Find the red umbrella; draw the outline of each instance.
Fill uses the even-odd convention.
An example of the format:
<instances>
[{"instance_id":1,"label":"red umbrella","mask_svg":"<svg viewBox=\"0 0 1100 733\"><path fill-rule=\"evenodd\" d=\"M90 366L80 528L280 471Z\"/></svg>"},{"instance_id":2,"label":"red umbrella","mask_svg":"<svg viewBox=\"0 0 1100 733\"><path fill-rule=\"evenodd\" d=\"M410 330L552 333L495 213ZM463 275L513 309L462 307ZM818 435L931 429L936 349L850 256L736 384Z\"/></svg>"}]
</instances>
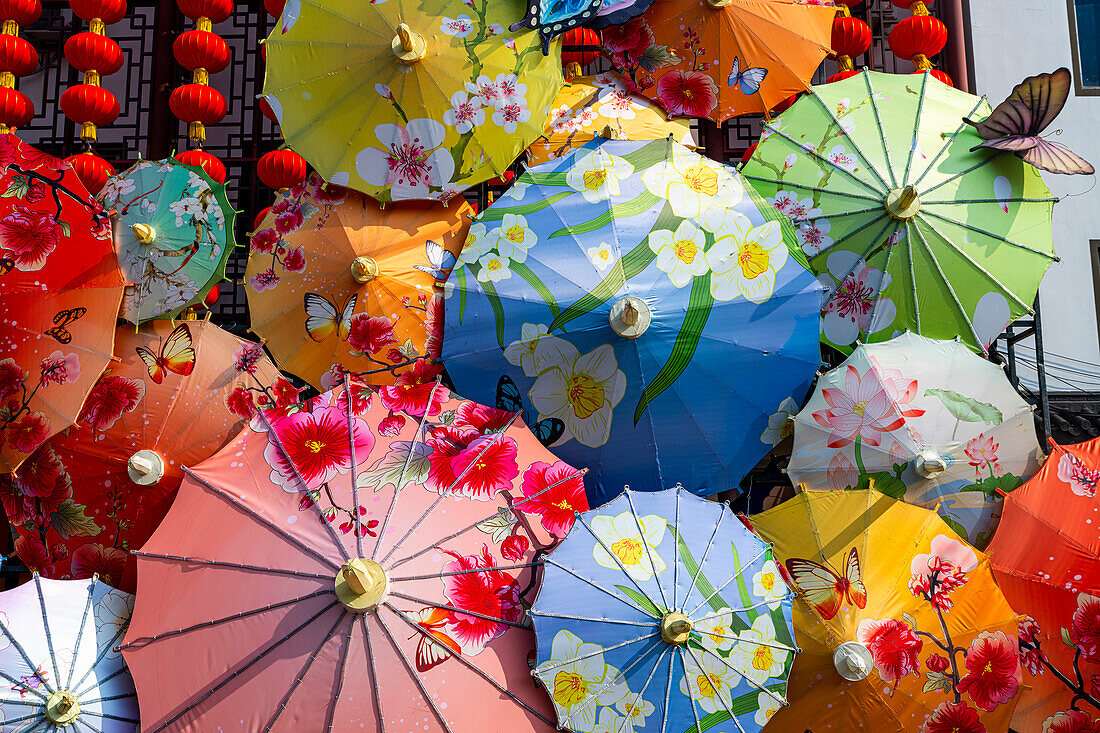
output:
<instances>
[{"instance_id":1,"label":"red umbrella","mask_svg":"<svg viewBox=\"0 0 1100 733\"><path fill-rule=\"evenodd\" d=\"M123 292L123 278L112 247L109 217L88 193L69 163L33 148L9 133L0 135L0 473L13 471L43 442L75 421L85 397L111 358L116 319Z\"/></svg>"}]
</instances>

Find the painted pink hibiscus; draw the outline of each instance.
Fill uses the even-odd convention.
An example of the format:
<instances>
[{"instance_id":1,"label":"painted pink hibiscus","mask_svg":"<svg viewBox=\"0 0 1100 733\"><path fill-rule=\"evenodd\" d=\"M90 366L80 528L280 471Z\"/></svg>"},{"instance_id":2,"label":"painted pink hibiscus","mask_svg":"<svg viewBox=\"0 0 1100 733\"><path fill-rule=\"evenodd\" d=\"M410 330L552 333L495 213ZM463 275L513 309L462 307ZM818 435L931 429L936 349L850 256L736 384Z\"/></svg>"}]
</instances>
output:
<instances>
[{"instance_id":1,"label":"painted pink hibiscus","mask_svg":"<svg viewBox=\"0 0 1100 733\"><path fill-rule=\"evenodd\" d=\"M349 331L348 344L357 352L368 355L375 354L396 341L393 322L386 316L372 316L366 313L358 313L352 317Z\"/></svg>"},{"instance_id":2,"label":"painted pink hibiscus","mask_svg":"<svg viewBox=\"0 0 1100 733\"><path fill-rule=\"evenodd\" d=\"M71 570L74 578L89 578L97 574L107 583L118 582L122 575L128 558L128 553L124 550L99 544L84 544L74 550L71 561Z\"/></svg>"},{"instance_id":3,"label":"painted pink hibiscus","mask_svg":"<svg viewBox=\"0 0 1100 733\"><path fill-rule=\"evenodd\" d=\"M8 429L8 436L9 444L19 452L30 453L48 438L50 434L50 427L48 418L45 413L29 411L24 413L11 424Z\"/></svg>"},{"instance_id":4,"label":"painted pink hibiscus","mask_svg":"<svg viewBox=\"0 0 1100 733\"><path fill-rule=\"evenodd\" d=\"M896 685L898 681L909 674L920 674L919 655L923 646L922 640L906 622L894 619L863 619L857 629L857 638L871 653L876 670L883 681Z\"/></svg>"},{"instance_id":5,"label":"painted pink hibiscus","mask_svg":"<svg viewBox=\"0 0 1100 733\"><path fill-rule=\"evenodd\" d=\"M449 615L447 626L451 636L461 644L464 654L476 654L483 650L487 643L503 634L508 628L507 622L518 622L523 614L520 598L520 588L515 578L497 568L496 563L487 546L483 546L482 553L466 556L444 550L456 560L443 565L445 595L450 605L479 614L474 616L452 611ZM482 572L460 572L480 569Z\"/></svg>"},{"instance_id":6,"label":"painted pink hibiscus","mask_svg":"<svg viewBox=\"0 0 1100 733\"><path fill-rule=\"evenodd\" d=\"M524 500L515 504L522 512L539 515L543 527L554 537L565 538L575 521L575 512L583 512L589 509L582 476L578 470L562 461L558 461L552 465L544 462L535 462L524 474L522 484Z\"/></svg>"},{"instance_id":7,"label":"painted pink hibiscus","mask_svg":"<svg viewBox=\"0 0 1100 733\"><path fill-rule=\"evenodd\" d=\"M1100 733L1100 720L1093 719L1091 715L1081 710L1064 710L1056 713L1043 721L1041 733Z\"/></svg>"},{"instance_id":8,"label":"painted pink hibiscus","mask_svg":"<svg viewBox=\"0 0 1100 733\"><path fill-rule=\"evenodd\" d=\"M987 733L987 729L981 721L978 712L963 703L942 702L927 718L921 728L921 733Z\"/></svg>"},{"instance_id":9,"label":"painted pink hibiscus","mask_svg":"<svg viewBox=\"0 0 1100 733\"><path fill-rule=\"evenodd\" d=\"M713 80L706 74L698 71L672 70L661 76L657 83L656 91L658 100L670 116L704 117L717 107L717 88Z\"/></svg>"},{"instance_id":10,"label":"painted pink hibiscus","mask_svg":"<svg viewBox=\"0 0 1100 733\"><path fill-rule=\"evenodd\" d=\"M1071 626L1069 632L1070 638L1077 647L1084 659L1092 661L1100 661L1100 597L1082 593L1077 598L1078 606L1074 613Z\"/></svg>"},{"instance_id":11,"label":"painted pink hibiscus","mask_svg":"<svg viewBox=\"0 0 1100 733\"><path fill-rule=\"evenodd\" d=\"M1057 467L1058 478L1069 485L1074 494L1091 498L1096 496L1098 484L1100 484L1100 470L1088 468L1080 459L1068 452L1064 452L1059 459Z\"/></svg>"},{"instance_id":12,"label":"painted pink hibiscus","mask_svg":"<svg viewBox=\"0 0 1100 733\"><path fill-rule=\"evenodd\" d=\"M420 359L408 370L398 376L394 385L381 387L379 391L379 397L387 409L414 417L422 417L426 411L429 416L438 415L444 402L450 399L449 389L436 382L442 372L442 366Z\"/></svg>"},{"instance_id":13,"label":"painted pink hibiscus","mask_svg":"<svg viewBox=\"0 0 1100 733\"><path fill-rule=\"evenodd\" d=\"M813 417L822 426L832 430L826 445L833 448L843 447L858 439L870 445L879 446L882 433L900 429L906 420L895 409L894 402L878 382L876 375L870 371L862 376L853 366L846 367L845 389L830 387L822 390L822 396L830 407L826 410L814 412Z\"/></svg>"},{"instance_id":14,"label":"painted pink hibiscus","mask_svg":"<svg viewBox=\"0 0 1100 733\"><path fill-rule=\"evenodd\" d=\"M968 695L977 707L990 712L1016 695L1021 677L1016 640L999 631L983 631L971 644L965 655L965 665L968 672L958 683L957 688L960 693Z\"/></svg>"},{"instance_id":15,"label":"painted pink hibiscus","mask_svg":"<svg viewBox=\"0 0 1100 733\"><path fill-rule=\"evenodd\" d=\"M304 410L273 420L271 427L276 436L269 436L269 442L265 450L265 458L272 467L271 480L289 493L296 493L304 489L314 490L350 469L350 439L347 412L334 405L318 404L311 410ZM356 457L366 457L374 446L374 437L365 421L353 417L351 429Z\"/></svg>"},{"instance_id":16,"label":"painted pink hibiscus","mask_svg":"<svg viewBox=\"0 0 1100 733\"><path fill-rule=\"evenodd\" d=\"M23 271L34 271L41 270L49 256L58 245L63 235L62 229L52 215L42 211L14 210L0 220L0 239L3 243L2 248L6 250L16 269Z\"/></svg>"},{"instance_id":17,"label":"painted pink hibiscus","mask_svg":"<svg viewBox=\"0 0 1100 733\"><path fill-rule=\"evenodd\" d=\"M451 426L444 426L433 429L425 443L432 451L429 461L429 486L440 493L449 493L484 501L492 498L502 491L511 488L513 479L518 475L517 448L515 441L498 433L483 435L476 429Z\"/></svg>"},{"instance_id":18,"label":"painted pink hibiscus","mask_svg":"<svg viewBox=\"0 0 1100 733\"><path fill-rule=\"evenodd\" d=\"M129 378L119 375L108 375L100 378L93 387L84 405L78 421L89 425L92 429L103 431L111 428L124 413L133 412L144 397L146 388L143 380Z\"/></svg>"}]
</instances>

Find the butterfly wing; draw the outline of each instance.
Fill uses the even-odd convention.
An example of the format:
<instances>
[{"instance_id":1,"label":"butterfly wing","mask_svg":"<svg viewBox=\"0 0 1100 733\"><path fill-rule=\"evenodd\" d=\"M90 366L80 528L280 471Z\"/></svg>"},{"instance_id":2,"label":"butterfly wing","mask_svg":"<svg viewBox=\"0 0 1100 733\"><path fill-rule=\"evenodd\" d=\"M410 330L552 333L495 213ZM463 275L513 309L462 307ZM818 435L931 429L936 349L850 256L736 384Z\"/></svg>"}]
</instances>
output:
<instances>
[{"instance_id":1,"label":"butterfly wing","mask_svg":"<svg viewBox=\"0 0 1100 733\"><path fill-rule=\"evenodd\" d=\"M315 293L307 292L304 296L304 306L306 314L305 327L310 338L314 341L319 343L324 341L334 334L338 328L338 315L335 304L325 297Z\"/></svg>"},{"instance_id":2,"label":"butterfly wing","mask_svg":"<svg viewBox=\"0 0 1100 733\"><path fill-rule=\"evenodd\" d=\"M15 262L10 258L0 258L0 275L5 275L12 271L15 267Z\"/></svg>"},{"instance_id":3,"label":"butterfly wing","mask_svg":"<svg viewBox=\"0 0 1100 733\"><path fill-rule=\"evenodd\" d=\"M347 340L350 334L351 322L355 309L357 301L358 293L353 293L345 302L341 312L341 315L337 330L337 335L340 340Z\"/></svg>"},{"instance_id":4,"label":"butterfly wing","mask_svg":"<svg viewBox=\"0 0 1100 733\"><path fill-rule=\"evenodd\" d=\"M564 434L565 426L563 421L557 418L546 418L536 423L533 429L534 434L542 445L548 447L557 441Z\"/></svg>"},{"instance_id":5,"label":"butterfly wing","mask_svg":"<svg viewBox=\"0 0 1100 733\"><path fill-rule=\"evenodd\" d=\"M865 584L861 576L861 572L857 548L851 547L845 569L845 576L849 583L847 592L848 600L861 609L866 608L867 598L867 592Z\"/></svg>"},{"instance_id":6,"label":"butterfly wing","mask_svg":"<svg viewBox=\"0 0 1100 733\"><path fill-rule=\"evenodd\" d=\"M522 412L523 408L521 396L518 388L512 379L506 375L502 375L499 379L496 391L496 405L497 409L515 413Z\"/></svg>"},{"instance_id":7,"label":"butterfly wing","mask_svg":"<svg viewBox=\"0 0 1100 733\"><path fill-rule=\"evenodd\" d=\"M971 122L975 127L979 135L985 140L991 140L1009 137L1029 137L1037 133L1032 131L1033 119L1033 113L1024 102L1010 98L1001 103L991 112L989 116L979 122Z\"/></svg>"},{"instance_id":8,"label":"butterfly wing","mask_svg":"<svg viewBox=\"0 0 1100 733\"><path fill-rule=\"evenodd\" d=\"M69 344L72 340L72 334L63 326L56 326L45 331L45 334L50 336L62 344Z\"/></svg>"},{"instance_id":9,"label":"butterfly wing","mask_svg":"<svg viewBox=\"0 0 1100 733\"><path fill-rule=\"evenodd\" d=\"M87 308L83 307L74 307L76 308L67 309L60 311L53 316L53 323L62 326L66 326L75 321L83 317L87 312Z\"/></svg>"},{"instance_id":10,"label":"butterfly wing","mask_svg":"<svg viewBox=\"0 0 1100 733\"><path fill-rule=\"evenodd\" d=\"M429 265L416 265L415 268L431 275L435 280L446 280L452 270L457 263L457 259L453 253L443 247L439 242L428 240L426 244L426 254Z\"/></svg>"},{"instance_id":11,"label":"butterfly wing","mask_svg":"<svg viewBox=\"0 0 1100 733\"><path fill-rule=\"evenodd\" d=\"M150 377L156 384L162 384L165 373L159 358L148 349L141 346L135 347L138 355L146 365Z\"/></svg>"},{"instance_id":12,"label":"butterfly wing","mask_svg":"<svg viewBox=\"0 0 1100 733\"><path fill-rule=\"evenodd\" d=\"M451 656L460 654L460 649L456 641L444 632L433 629L426 629L427 635L420 635L416 650L416 666L419 672L424 673L443 662Z\"/></svg>"},{"instance_id":13,"label":"butterfly wing","mask_svg":"<svg viewBox=\"0 0 1100 733\"><path fill-rule=\"evenodd\" d=\"M739 57L735 56L732 68L728 78L728 86L733 86L738 84L741 76L739 68Z\"/></svg>"},{"instance_id":14,"label":"butterfly wing","mask_svg":"<svg viewBox=\"0 0 1100 733\"><path fill-rule=\"evenodd\" d=\"M798 558L793 558L786 561L785 565L797 588L818 611L824 620L829 620L836 616L843 604L843 597L837 586L841 579L831 570L815 562Z\"/></svg>"},{"instance_id":15,"label":"butterfly wing","mask_svg":"<svg viewBox=\"0 0 1100 733\"><path fill-rule=\"evenodd\" d=\"M743 94L750 95L758 93L761 85L768 72L767 68L759 67L747 68L740 76L738 80L740 88Z\"/></svg>"},{"instance_id":16,"label":"butterfly wing","mask_svg":"<svg viewBox=\"0 0 1100 733\"><path fill-rule=\"evenodd\" d=\"M1068 68L1062 67L1053 72L1040 74L1027 77L1013 89L1006 101L1019 101L1031 111L1031 125L1027 131L1036 135L1050 125L1063 108L1068 98L1071 86L1072 78Z\"/></svg>"},{"instance_id":17,"label":"butterfly wing","mask_svg":"<svg viewBox=\"0 0 1100 733\"><path fill-rule=\"evenodd\" d=\"M1023 160L1040 169L1055 173L1068 174L1092 174L1095 170L1093 166L1078 155L1065 146L1043 138L1036 138L1036 144L1025 152L1017 153Z\"/></svg>"},{"instance_id":18,"label":"butterfly wing","mask_svg":"<svg viewBox=\"0 0 1100 733\"><path fill-rule=\"evenodd\" d=\"M195 364L196 353L193 347L193 341L188 325L184 323L178 326L172 331L162 347L160 357L157 362L167 370L183 376L191 375Z\"/></svg>"}]
</instances>

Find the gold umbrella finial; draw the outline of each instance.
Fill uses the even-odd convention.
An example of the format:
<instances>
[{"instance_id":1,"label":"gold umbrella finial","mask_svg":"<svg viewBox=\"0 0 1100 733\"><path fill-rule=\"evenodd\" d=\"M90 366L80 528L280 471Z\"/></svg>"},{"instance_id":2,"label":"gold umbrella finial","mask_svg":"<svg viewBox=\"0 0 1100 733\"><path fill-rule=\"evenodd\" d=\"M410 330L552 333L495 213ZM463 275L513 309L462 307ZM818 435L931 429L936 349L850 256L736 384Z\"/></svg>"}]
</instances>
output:
<instances>
[{"instance_id":1,"label":"gold umbrella finial","mask_svg":"<svg viewBox=\"0 0 1100 733\"><path fill-rule=\"evenodd\" d=\"M146 245L150 244L156 239L156 233L153 227L147 223L136 223L132 225L132 230L137 241Z\"/></svg>"},{"instance_id":2,"label":"gold umbrella finial","mask_svg":"<svg viewBox=\"0 0 1100 733\"><path fill-rule=\"evenodd\" d=\"M396 34L391 43L392 52L403 63L410 64L420 60L426 55L426 42L423 36L415 32L405 23L400 23L396 29Z\"/></svg>"}]
</instances>

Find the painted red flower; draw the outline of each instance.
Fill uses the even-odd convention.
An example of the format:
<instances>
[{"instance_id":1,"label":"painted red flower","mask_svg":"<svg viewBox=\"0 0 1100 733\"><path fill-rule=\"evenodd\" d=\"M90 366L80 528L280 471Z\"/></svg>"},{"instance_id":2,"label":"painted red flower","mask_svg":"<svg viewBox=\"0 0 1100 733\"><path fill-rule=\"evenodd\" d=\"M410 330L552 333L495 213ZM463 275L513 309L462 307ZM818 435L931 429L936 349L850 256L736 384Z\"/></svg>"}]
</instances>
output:
<instances>
[{"instance_id":1,"label":"painted red flower","mask_svg":"<svg viewBox=\"0 0 1100 733\"><path fill-rule=\"evenodd\" d=\"M1042 631L1036 621L1032 617L1024 615L1018 623L1018 643L1020 664L1027 669L1030 674L1038 675L1043 673L1043 655L1039 647L1039 637Z\"/></svg>"},{"instance_id":2,"label":"painted red flower","mask_svg":"<svg viewBox=\"0 0 1100 733\"><path fill-rule=\"evenodd\" d=\"M299 207L295 206L277 214L275 222L276 230L279 235L284 236L300 228L304 222L304 218Z\"/></svg>"},{"instance_id":3,"label":"painted red flower","mask_svg":"<svg viewBox=\"0 0 1100 733\"><path fill-rule=\"evenodd\" d=\"M622 25L609 27L603 31L602 40L604 46L611 53L614 64L622 68L629 68L637 65L639 58L644 54L645 50L655 43L655 37L651 27L643 18L638 17L628 21Z\"/></svg>"},{"instance_id":4,"label":"painted red flower","mask_svg":"<svg viewBox=\"0 0 1100 733\"><path fill-rule=\"evenodd\" d=\"M380 399L387 409L395 412L399 411L413 417L422 417L426 411L429 416L439 415L442 404L450 399L449 389L437 383L437 379L443 372L442 366L419 358L411 368L398 376L394 385L381 387L379 391Z\"/></svg>"},{"instance_id":5,"label":"painted red flower","mask_svg":"<svg viewBox=\"0 0 1100 733\"><path fill-rule=\"evenodd\" d=\"M1021 675L1018 660L1018 650L1014 639L1009 637L1002 631L987 631L981 633L971 644L965 655L965 663L968 673L959 681L957 688L960 693L968 695L976 706L988 712L1003 704L1016 695Z\"/></svg>"},{"instance_id":6,"label":"painted red flower","mask_svg":"<svg viewBox=\"0 0 1100 733\"><path fill-rule=\"evenodd\" d=\"M304 251L301 247L296 247L289 250L283 257L283 265L286 271L296 273L303 272L306 268L307 261L305 256Z\"/></svg>"},{"instance_id":7,"label":"painted red flower","mask_svg":"<svg viewBox=\"0 0 1100 733\"><path fill-rule=\"evenodd\" d=\"M461 404L456 411L452 425L457 428L472 428L482 434L497 432L506 428L514 419L513 413L479 404L475 402L466 401Z\"/></svg>"},{"instance_id":8,"label":"painted red flower","mask_svg":"<svg viewBox=\"0 0 1100 733\"><path fill-rule=\"evenodd\" d=\"M915 597L927 599L937 610L948 610L954 605L951 596L952 592L966 583L968 579L966 574L977 567L977 556L970 546L956 539L941 534L932 539L929 553L920 553L914 556L911 562L911 577L908 587Z\"/></svg>"},{"instance_id":9,"label":"painted red flower","mask_svg":"<svg viewBox=\"0 0 1100 733\"><path fill-rule=\"evenodd\" d=\"M949 662L947 658L939 654L931 654L926 660L926 665L930 672L944 673L949 667Z\"/></svg>"},{"instance_id":10,"label":"painted red flower","mask_svg":"<svg viewBox=\"0 0 1100 733\"><path fill-rule=\"evenodd\" d=\"M520 562L530 547L530 543L528 539L521 535L511 535L502 542L500 550L502 557L513 562Z\"/></svg>"},{"instance_id":11,"label":"painted red flower","mask_svg":"<svg viewBox=\"0 0 1100 733\"><path fill-rule=\"evenodd\" d=\"M314 202L323 205L334 205L342 203L346 200L347 193L347 189L338 185L329 183L319 176L315 175L311 175L309 181L312 187L311 196Z\"/></svg>"},{"instance_id":12,"label":"painted red flower","mask_svg":"<svg viewBox=\"0 0 1100 733\"><path fill-rule=\"evenodd\" d=\"M1082 461L1066 451L1059 459L1057 473L1059 480L1069 484L1072 492L1078 495L1091 498L1096 496L1097 488L1100 483L1100 470L1088 467Z\"/></svg>"},{"instance_id":13,"label":"painted red flower","mask_svg":"<svg viewBox=\"0 0 1100 733\"><path fill-rule=\"evenodd\" d=\"M226 395L225 404L228 411L232 414L242 419L251 419L256 413L256 406L251 392L246 388L242 386L237 386L230 393Z\"/></svg>"},{"instance_id":14,"label":"painted red flower","mask_svg":"<svg viewBox=\"0 0 1100 733\"><path fill-rule=\"evenodd\" d=\"M589 508L582 478L577 470L563 461L558 461L552 465L544 462L536 462L524 473L522 484L524 500L515 504L522 512L540 515L542 526L554 537L563 538L568 534L575 520L574 512L583 512Z\"/></svg>"},{"instance_id":15,"label":"painted red flower","mask_svg":"<svg viewBox=\"0 0 1100 733\"><path fill-rule=\"evenodd\" d=\"M483 546L481 555L462 556L446 550L455 560L444 565L444 573L451 573L444 578L445 595L450 605L494 619L516 623L522 616L523 610L520 604L519 587L514 577L500 570L495 570L496 564L487 547ZM476 654L484 648L485 644L501 635L508 627L505 623L472 616L452 611L447 623L450 634L462 646L464 654ZM458 572L482 568L483 572Z\"/></svg>"},{"instance_id":16,"label":"painted red flower","mask_svg":"<svg viewBox=\"0 0 1100 733\"><path fill-rule=\"evenodd\" d=\"M448 486L436 486L440 492L449 488L453 494L484 501L491 499L500 492L511 488L513 479L520 474L516 460L518 450L514 439L498 434L487 436L479 436L450 460L450 473L455 476L455 481Z\"/></svg>"},{"instance_id":17,"label":"painted red flower","mask_svg":"<svg viewBox=\"0 0 1100 733\"><path fill-rule=\"evenodd\" d=\"M60 385L76 381L80 375L80 364L78 355L72 352L65 354L59 350L55 350L48 356L43 358L40 363L41 382L43 386L54 384Z\"/></svg>"},{"instance_id":18,"label":"painted red flower","mask_svg":"<svg viewBox=\"0 0 1100 733\"><path fill-rule=\"evenodd\" d=\"M37 271L43 267L47 258L57 246L63 234L60 226L50 214L40 211L16 210L10 212L0 220L0 242L19 271Z\"/></svg>"},{"instance_id":19,"label":"painted red flower","mask_svg":"<svg viewBox=\"0 0 1100 733\"><path fill-rule=\"evenodd\" d=\"M1074 613L1070 630L1070 638L1086 660L1100 661L1100 597L1082 593L1077 596L1078 606Z\"/></svg>"},{"instance_id":20,"label":"painted red flower","mask_svg":"<svg viewBox=\"0 0 1100 733\"><path fill-rule=\"evenodd\" d=\"M361 415L367 412L373 404L377 388L373 386L356 381L349 377L347 381L348 389L340 390L335 402L339 409L346 412L348 407L347 401L349 392L352 398L352 412L356 415ZM345 385L345 377L341 375L335 387L339 387Z\"/></svg>"},{"instance_id":21,"label":"painted red flower","mask_svg":"<svg viewBox=\"0 0 1100 733\"><path fill-rule=\"evenodd\" d=\"M717 105L717 87L709 75L696 71L674 69L661 76L656 87L657 99L670 116L706 117Z\"/></svg>"},{"instance_id":22,"label":"painted red flower","mask_svg":"<svg viewBox=\"0 0 1100 733\"><path fill-rule=\"evenodd\" d=\"M34 522L37 512L34 498L25 496L19 491L14 480L9 476L0 477L0 504L8 521L12 527L17 527L28 522Z\"/></svg>"},{"instance_id":23,"label":"painted red flower","mask_svg":"<svg viewBox=\"0 0 1100 733\"><path fill-rule=\"evenodd\" d=\"M375 354L391 344L396 343L396 338L394 334L394 323L386 316L372 316L366 313L358 313L352 317L349 331L348 342L352 349L363 354Z\"/></svg>"},{"instance_id":24,"label":"painted red flower","mask_svg":"<svg viewBox=\"0 0 1100 733\"><path fill-rule=\"evenodd\" d=\"M7 133L5 134L0 134L0 167L5 168L16 161L17 157L21 159L22 157L20 150L23 144L14 133Z\"/></svg>"},{"instance_id":25,"label":"painted red flower","mask_svg":"<svg viewBox=\"0 0 1100 733\"><path fill-rule=\"evenodd\" d=\"M24 376L24 371L13 358L8 358L0 359L0 402L5 401L19 392L23 384Z\"/></svg>"},{"instance_id":26,"label":"painted red flower","mask_svg":"<svg viewBox=\"0 0 1100 733\"><path fill-rule=\"evenodd\" d=\"M905 421L896 411L893 402L871 371L862 375L850 364L846 368L844 389L831 387L822 389L822 395L830 409L813 412L813 417L821 426L832 430L826 444L833 449L849 445L858 437L866 444L879 446L882 432L889 432L901 428Z\"/></svg>"},{"instance_id":27,"label":"painted red flower","mask_svg":"<svg viewBox=\"0 0 1100 733\"><path fill-rule=\"evenodd\" d=\"M244 341L241 345L235 352L233 357L235 370L239 373L245 373L254 374L260 361L264 356L263 348L260 344Z\"/></svg>"},{"instance_id":28,"label":"painted red flower","mask_svg":"<svg viewBox=\"0 0 1100 733\"><path fill-rule=\"evenodd\" d=\"M74 578L88 578L98 574L103 581L109 584L116 583L121 578L128 558L128 553L124 550L113 547L108 547L98 544L83 544L74 550L70 566Z\"/></svg>"},{"instance_id":29,"label":"painted red flower","mask_svg":"<svg viewBox=\"0 0 1100 733\"><path fill-rule=\"evenodd\" d=\"M922 640L907 623L894 619L863 619L857 629L857 640L871 651L876 670L883 681L895 683L910 673L919 674L919 654L923 646Z\"/></svg>"},{"instance_id":30,"label":"painted red flower","mask_svg":"<svg viewBox=\"0 0 1100 733\"><path fill-rule=\"evenodd\" d=\"M277 232L274 228L268 228L256 232L252 237L250 243L251 251L255 253L267 254L273 252L279 240L279 236Z\"/></svg>"},{"instance_id":31,"label":"painted red flower","mask_svg":"<svg viewBox=\"0 0 1100 733\"><path fill-rule=\"evenodd\" d=\"M119 375L107 375L100 378L93 387L83 407L78 421L89 425L92 429L102 431L110 429L123 414L134 411L145 395L146 387L142 379L132 379Z\"/></svg>"},{"instance_id":32,"label":"painted red flower","mask_svg":"<svg viewBox=\"0 0 1100 733\"><path fill-rule=\"evenodd\" d=\"M262 292L266 290L273 289L278 285L280 279L275 273L273 268L268 268L249 277L249 285L257 292Z\"/></svg>"},{"instance_id":33,"label":"painted red flower","mask_svg":"<svg viewBox=\"0 0 1100 733\"><path fill-rule=\"evenodd\" d=\"M351 438L347 414L335 406L318 404L311 410L303 410L274 420L271 425L282 447L282 451L271 438L265 450L265 458L273 468L271 479L289 492L296 493L304 489L315 489L350 469ZM364 420L353 417L351 428L357 457L366 457L374 445L374 438ZM297 479L297 475L306 483L304 488Z\"/></svg>"},{"instance_id":34,"label":"painted red flower","mask_svg":"<svg viewBox=\"0 0 1100 733\"><path fill-rule=\"evenodd\" d=\"M966 443L964 451L970 465L975 467L976 474L979 478L983 470L989 470L992 476L998 476L1003 473L1003 469L999 463L997 453L1000 444L994 441L992 437L980 434Z\"/></svg>"},{"instance_id":35,"label":"painted red flower","mask_svg":"<svg viewBox=\"0 0 1100 733\"><path fill-rule=\"evenodd\" d=\"M53 493L59 480L66 472L66 468L49 443L41 446L21 464L15 475L17 487L22 494L29 497L45 497Z\"/></svg>"},{"instance_id":36,"label":"painted red flower","mask_svg":"<svg viewBox=\"0 0 1100 733\"><path fill-rule=\"evenodd\" d=\"M49 421L45 413L28 411L19 416L9 427L9 443L15 450L25 453L30 453L48 438L50 434Z\"/></svg>"},{"instance_id":37,"label":"painted red flower","mask_svg":"<svg viewBox=\"0 0 1100 733\"><path fill-rule=\"evenodd\" d=\"M1093 719L1091 715L1081 710L1067 710L1058 712L1044 720L1042 726L1042 733L1100 733L1100 720Z\"/></svg>"},{"instance_id":38,"label":"painted red flower","mask_svg":"<svg viewBox=\"0 0 1100 733\"><path fill-rule=\"evenodd\" d=\"M378 427L378 434L387 437L393 437L399 434L399 433L404 426L406 421L403 415L397 414L391 414L381 420Z\"/></svg>"},{"instance_id":39,"label":"painted red flower","mask_svg":"<svg viewBox=\"0 0 1100 733\"><path fill-rule=\"evenodd\" d=\"M943 702L927 717L921 729L921 733L987 733L985 726L980 720L978 712L963 703Z\"/></svg>"},{"instance_id":40,"label":"painted red flower","mask_svg":"<svg viewBox=\"0 0 1100 733\"><path fill-rule=\"evenodd\" d=\"M26 567L33 571L37 571L41 575L48 578L53 578L55 571L55 562L48 550L38 537L33 535L21 535L14 541L14 551Z\"/></svg>"},{"instance_id":41,"label":"painted red flower","mask_svg":"<svg viewBox=\"0 0 1100 733\"><path fill-rule=\"evenodd\" d=\"M275 377L270 388L271 392L275 399L275 408L285 408L298 402L299 398L300 390L294 386L292 382L280 375Z\"/></svg>"},{"instance_id":42,"label":"painted red flower","mask_svg":"<svg viewBox=\"0 0 1100 733\"><path fill-rule=\"evenodd\" d=\"M23 168L33 170L44 168L51 171L59 172L70 166L66 161L34 147L28 144L24 143L20 145L19 157L23 160Z\"/></svg>"}]
</instances>

